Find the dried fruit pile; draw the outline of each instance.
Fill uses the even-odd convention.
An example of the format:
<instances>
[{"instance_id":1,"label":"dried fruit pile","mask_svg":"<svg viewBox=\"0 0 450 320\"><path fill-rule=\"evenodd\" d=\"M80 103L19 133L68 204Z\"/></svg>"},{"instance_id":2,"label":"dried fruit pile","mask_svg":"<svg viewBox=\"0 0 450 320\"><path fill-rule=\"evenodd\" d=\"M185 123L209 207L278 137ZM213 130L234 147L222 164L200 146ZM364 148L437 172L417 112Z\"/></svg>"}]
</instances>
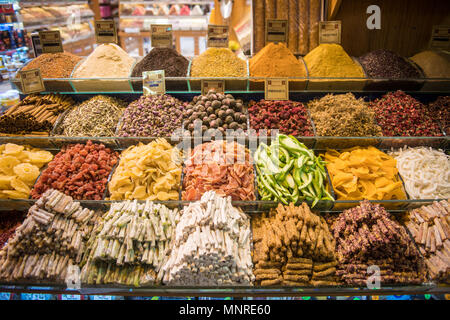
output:
<instances>
[{"instance_id":1,"label":"dried fruit pile","mask_svg":"<svg viewBox=\"0 0 450 320\"><path fill-rule=\"evenodd\" d=\"M229 142L222 140L218 140L211 142L202 144L195 147L192 151L190 157L185 161L182 198L191 201L199 200L205 191L214 190L218 195L225 196L231 196L233 200L252 201L256 199L254 187L254 170L251 162L249 150L242 145L233 141Z\"/></svg>"},{"instance_id":2,"label":"dried fruit pile","mask_svg":"<svg viewBox=\"0 0 450 320\"><path fill-rule=\"evenodd\" d=\"M261 100L258 102L251 101L248 110L250 118L250 127L255 130L260 134L265 134L270 135L272 129L277 129L281 133L296 136L313 136L313 129L306 109L302 103L291 101L271 101Z\"/></svg>"},{"instance_id":3,"label":"dried fruit pile","mask_svg":"<svg viewBox=\"0 0 450 320\"><path fill-rule=\"evenodd\" d=\"M335 256L335 242L324 218L312 213L304 202L302 206L296 207L292 204L288 206L278 205L277 209L267 214L255 217L252 221L253 239L254 243L253 260L255 267L254 271L256 282L260 285L283 285L294 286L311 285L315 286L336 285L337 281L335 275L337 262Z\"/></svg>"},{"instance_id":4,"label":"dried fruit pile","mask_svg":"<svg viewBox=\"0 0 450 320\"><path fill-rule=\"evenodd\" d=\"M410 211L408 216L409 220L406 225L414 238L418 246L420 251L425 258L425 262L428 268L431 278L440 282L450 284L450 228L449 223L450 205L448 201L444 200L439 202L435 202L431 205L426 206Z\"/></svg>"},{"instance_id":5,"label":"dried fruit pile","mask_svg":"<svg viewBox=\"0 0 450 320\"><path fill-rule=\"evenodd\" d=\"M103 197L108 177L111 171L118 159L118 154L102 144L95 144L89 141L85 144L78 144L65 146L55 157L49 164L47 169L44 170L37 182L32 191L32 197L36 199L49 189L56 189L78 200L101 200Z\"/></svg>"},{"instance_id":6,"label":"dried fruit pile","mask_svg":"<svg viewBox=\"0 0 450 320\"><path fill-rule=\"evenodd\" d=\"M420 254L403 227L391 219L390 215L384 208L377 204L373 204L368 201L362 201L360 206L343 211L331 226L331 231L336 241L336 251L339 262L337 273L346 284L364 286L371 274L367 272L368 266L378 266L381 271L380 283L412 283L421 284L425 279L426 271Z\"/></svg>"},{"instance_id":7,"label":"dried fruit pile","mask_svg":"<svg viewBox=\"0 0 450 320\"><path fill-rule=\"evenodd\" d=\"M395 92L391 92L369 103L369 107L373 108L377 123L381 126L384 136L442 136L443 134L436 119L434 119L428 108L414 98L399 90Z\"/></svg>"}]
</instances>

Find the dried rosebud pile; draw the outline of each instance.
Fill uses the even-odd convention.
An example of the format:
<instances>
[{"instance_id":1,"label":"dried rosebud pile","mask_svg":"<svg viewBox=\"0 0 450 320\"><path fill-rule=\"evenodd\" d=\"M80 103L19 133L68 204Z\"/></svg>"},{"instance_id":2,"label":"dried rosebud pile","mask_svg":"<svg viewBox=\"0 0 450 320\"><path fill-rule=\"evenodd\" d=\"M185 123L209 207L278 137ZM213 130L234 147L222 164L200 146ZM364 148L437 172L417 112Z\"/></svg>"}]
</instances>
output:
<instances>
[{"instance_id":1,"label":"dried rosebud pile","mask_svg":"<svg viewBox=\"0 0 450 320\"><path fill-rule=\"evenodd\" d=\"M124 137L144 137L148 136L161 137L169 137L176 129L181 129L183 114L185 108L184 103L169 95L149 95L147 96L141 96L140 99L133 102L126 108L123 114L122 123L118 135Z\"/></svg>"},{"instance_id":2,"label":"dried rosebud pile","mask_svg":"<svg viewBox=\"0 0 450 320\"><path fill-rule=\"evenodd\" d=\"M53 188L66 194L77 200L102 200L107 182L108 177L113 167L118 162L118 154L102 144L95 144L89 141L85 144L77 144L64 147L54 158L48 165L47 169L44 170L33 189L31 194L33 199L37 199L46 191Z\"/></svg>"},{"instance_id":3,"label":"dried rosebud pile","mask_svg":"<svg viewBox=\"0 0 450 320\"><path fill-rule=\"evenodd\" d=\"M389 213L378 204L373 204L366 200L361 202L360 206L346 210L340 214L331 226L331 231L336 241L336 250L339 262L337 273L345 283L353 285L365 285L370 274L367 270L369 266L377 266L381 272L380 283L423 283L425 274L425 266L417 249L403 227L391 219Z\"/></svg>"},{"instance_id":4,"label":"dried rosebud pile","mask_svg":"<svg viewBox=\"0 0 450 320\"><path fill-rule=\"evenodd\" d=\"M248 110L250 118L250 122L251 128L255 129L258 133L261 130L267 130L267 134L270 134L270 129L278 129L280 133L297 136L313 136L313 131L311 123L305 107L302 103L290 101L271 101L261 100L258 102L251 101Z\"/></svg>"},{"instance_id":5,"label":"dried rosebud pile","mask_svg":"<svg viewBox=\"0 0 450 320\"><path fill-rule=\"evenodd\" d=\"M450 135L450 96L440 96L437 100L429 105L429 109L432 115L433 119L435 119L440 122L444 131L447 135Z\"/></svg>"},{"instance_id":6,"label":"dried rosebud pile","mask_svg":"<svg viewBox=\"0 0 450 320\"><path fill-rule=\"evenodd\" d=\"M438 123L434 119L426 106L400 90L395 92L391 92L372 102L368 105L375 111L375 115L377 122L382 128L384 136L443 136Z\"/></svg>"}]
</instances>

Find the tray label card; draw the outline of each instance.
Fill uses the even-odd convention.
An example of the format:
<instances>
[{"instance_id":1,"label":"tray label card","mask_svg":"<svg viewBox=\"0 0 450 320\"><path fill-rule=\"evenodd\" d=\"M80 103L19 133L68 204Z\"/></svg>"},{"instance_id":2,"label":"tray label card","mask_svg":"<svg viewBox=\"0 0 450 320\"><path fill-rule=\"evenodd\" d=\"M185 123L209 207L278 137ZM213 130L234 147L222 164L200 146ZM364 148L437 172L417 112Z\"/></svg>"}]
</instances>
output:
<instances>
[{"instance_id":1,"label":"tray label card","mask_svg":"<svg viewBox=\"0 0 450 320\"><path fill-rule=\"evenodd\" d=\"M325 43L332 43L341 44L341 37L342 25L341 21L320 21L319 24L319 42L320 44Z\"/></svg>"},{"instance_id":2,"label":"tray label card","mask_svg":"<svg viewBox=\"0 0 450 320\"><path fill-rule=\"evenodd\" d=\"M150 95L165 94L166 91L165 86L165 71L163 70L157 70L153 71L145 71L142 73L143 81L143 94L146 95Z\"/></svg>"},{"instance_id":3,"label":"tray label card","mask_svg":"<svg viewBox=\"0 0 450 320\"><path fill-rule=\"evenodd\" d=\"M288 40L288 20L277 20L267 19L266 24L265 40L266 44L270 42L279 43L283 43L287 44Z\"/></svg>"},{"instance_id":4,"label":"tray label card","mask_svg":"<svg viewBox=\"0 0 450 320\"><path fill-rule=\"evenodd\" d=\"M19 75L22 87L22 92L26 94L33 93L35 93L45 91L45 85L44 85L40 71L40 69L32 69L24 71L19 71Z\"/></svg>"},{"instance_id":5,"label":"tray label card","mask_svg":"<svg viewBox=\"0 0 450 320\"><path fill-rule=\"evenodd\" d=\"M152 47L161 48L172 48L173 46L172 24L152 24L151 27L151 43Z\"/></svg>"},{"instance_id":6,"label":"tray label card","mask_svg":"<svg viewBox=\"0 0 450 320\"><path fill-rule=\"evenodd\" d=\"M288 100L289 98L289 82L287 78L266 78L265 81L265 100Z\"/></svg>"},{"instance_id":7,"label":"tray label card","mask_svg":"<svg viewBox=\"0 0 450 320\"><path fill-rule=\"evenodd\" d=\"M229 30L228 26L222 25L208 25L207 42L207 47L219 47L228 48Z\"/></svg>"},{"instance_id":8,"label":"tray label card","mask_svg":"<svg viewBox=\"0 0 450 320\"><path fill-rule=\"evenodd\" d=\"M207 94L209 90L214 89L218 93L224 93L225 91L225 81L223 80L201 80L201 93L202 95L206 95Z\"/></svg>"},{"instance_id":9,"label":"tray label card","mask_svg":"<svg viewBox=\"0 0 450 320\"><path fill-rule=\"evenodd\" d=\"M432 33L430 41L430 45L429 45L431 49L450 49L450 25L435 25L437 26L433 26Z\"/></svg>"},{"instance_id":10,"label":"tray label card","mask_svg":"<svg viewBox=\"0 0 450 320\"><path fill-rule=\"evenodd\" d=\"M59 30L55 30L51 31L40 31L39 34L40 42L42 49L42 53L54 53L63 52L63 48L62 43L60 32Z\"/></svg>"},{"instance_id":11,"label":"tray label card","mask_svg":"<svg viewBox=\"0 0 450 320\"><path fill-rule=\"evenodd\" d=\"M96 20L95 23L95 30L96 42L100 44L103 43L117 43L117 32L116 25L114 21L115 20Z\"/></svg>"}]
</instances>

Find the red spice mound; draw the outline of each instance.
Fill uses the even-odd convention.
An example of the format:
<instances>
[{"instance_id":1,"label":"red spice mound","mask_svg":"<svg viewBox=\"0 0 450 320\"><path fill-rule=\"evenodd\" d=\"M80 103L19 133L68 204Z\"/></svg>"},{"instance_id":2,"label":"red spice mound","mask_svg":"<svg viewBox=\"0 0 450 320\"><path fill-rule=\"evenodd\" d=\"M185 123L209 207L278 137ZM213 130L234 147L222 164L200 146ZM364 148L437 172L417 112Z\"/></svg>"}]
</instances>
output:
<instances>
[{"instance_id":1,"label":"red spice mound","mask_svg":"<svg viewBox=\"0 0 450 320\"><path fill-rule=\"evenodd\" d=\"M258 132L261 130L267 130L267 134L270 134L270 129L278 129L281 133L296 136L313 136L313 131L311 123L305 107L302 103L290 101L271 101L261 100L258 102L251 101L248 110L250 117L250 127Z\"/></svg>"},{"instance_id":2,"label":"red spice mound","mask_svg":"<svg viewBox=\"0 0 450 320\"><path fill-rule=\"evenodd\" d=\"M391 92L376 100L370 103L369 106L374 109L376 119L383 131L383 136L442 136L443 134L438 124L426 106L400 90L395 92Z\"/></svg>"},{"instance_id":3,"label":"red spice mound","mask_svg":"<svg viewBox=\"0 0 450 320\"><path fill-rule=\"evenodd\" d=\"M0 214L0 250L14 233L16 229L20 226L25 216L25 212L11 211L13 212L4 213Z\"/></svg>"},{"instance_id":4,"label":"red spice mound","mask_svg":"<svg viewBox=\"0 0 450 320\"><path fill-rule=\"evenodd\" d=\"M39 179L33 189L31 194L33 199L37 199L47 190L52 188L60 191L68 195L77 200L102 200L106 186L108 177L113 167L118 162L118 153L113 151L102 144L95 144L89 141L85 145L81 144L69 145L62 149L49 164L47 169L43 171Z\"/></svg>"},{"instance_id":5,"label":"red spice mound","mask_svg":"<svg viewBox=\"0 0 450 320\"><path fill-rule=\"evenodd\" d=\"M225 196L231 196L233 200L251 201L256 199L254 185L254 170L250 160L250 151L242 145L235 142L219 141L214 141L199 145L193 149L190 156L185 163L182 198L185 200L194 201L199 200L205 191L214 190L218 195Z\"/></svg>"},{"instance_id":6,"label":"red spice mound","mask_svg":"<svg viewBox=\"0 0 450 320\"><path fill-rule=\"evenodd\" d=\"M429 109L432 115L433 119L435 119L440 122L443 129L446 134L446 135L450 135L450 96L440 96L436 101L430 104L429 105Z\"/></svg>"}]
</instances>

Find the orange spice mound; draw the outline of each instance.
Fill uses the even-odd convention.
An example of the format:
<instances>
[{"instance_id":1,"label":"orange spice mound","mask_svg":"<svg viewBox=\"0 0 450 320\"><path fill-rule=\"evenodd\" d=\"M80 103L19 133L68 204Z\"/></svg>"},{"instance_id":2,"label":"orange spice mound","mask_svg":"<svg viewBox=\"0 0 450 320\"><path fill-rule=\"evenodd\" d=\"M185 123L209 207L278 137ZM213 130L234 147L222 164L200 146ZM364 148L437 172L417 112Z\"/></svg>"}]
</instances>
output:
<instances>
[{"instance_id":1,"label":"orange spice mound","mask_svg":"<svg viewBox=\"0 0 450 320\"><path fill-rule=\"evenodd\" d=\"M70 78L72 72L75 67L82 58L67 52L61 52L57 53L46 53L41 55L34 59L22 69L24 70L28 70L36 68L40 69L42 78Z\"/></svg>"}]
</instances>

